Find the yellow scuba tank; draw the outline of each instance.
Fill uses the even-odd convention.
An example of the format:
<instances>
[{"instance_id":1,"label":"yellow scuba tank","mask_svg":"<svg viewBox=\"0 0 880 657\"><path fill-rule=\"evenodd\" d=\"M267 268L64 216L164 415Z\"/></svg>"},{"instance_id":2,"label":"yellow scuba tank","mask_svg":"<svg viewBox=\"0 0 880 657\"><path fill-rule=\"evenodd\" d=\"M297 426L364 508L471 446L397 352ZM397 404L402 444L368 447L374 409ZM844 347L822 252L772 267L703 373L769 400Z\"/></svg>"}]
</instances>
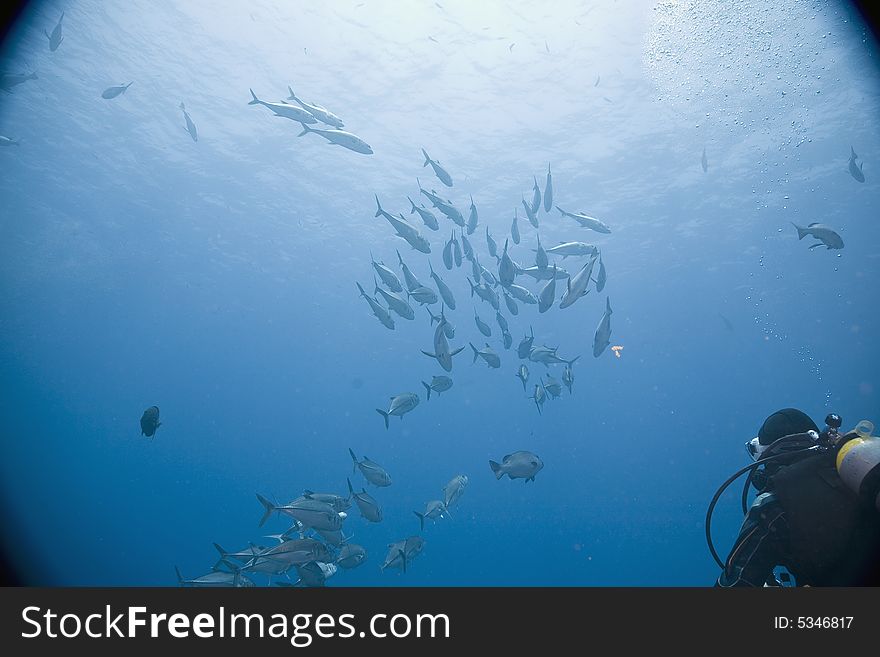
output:
<instances>
[{"instance_id":1,"label":"yellow scuba tank","mask_svg":"<svg viewBox=\"0 0 880 657\"><path fill-rule=\"evenodd\" d=\"M849 435L855 434L853 438L844 443L838 452L836 460L836 468L843 482L862 499L880 509L880 437L871 436L874 426L870 421L862 420Z\"/></svg>"}]
</instances>

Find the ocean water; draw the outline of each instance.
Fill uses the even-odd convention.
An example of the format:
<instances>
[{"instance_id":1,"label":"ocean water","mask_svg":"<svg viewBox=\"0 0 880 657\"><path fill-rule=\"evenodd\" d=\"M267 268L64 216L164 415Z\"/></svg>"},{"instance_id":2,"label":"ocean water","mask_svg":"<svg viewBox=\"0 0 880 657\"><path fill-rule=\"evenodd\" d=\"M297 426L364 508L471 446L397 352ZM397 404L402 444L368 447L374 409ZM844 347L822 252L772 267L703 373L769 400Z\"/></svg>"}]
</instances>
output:
<instances>
[{"instance_id":1,"label":"ocean water","mask_svg":"<svg viewBox=\"0 0 880 657\"><path fill-rule=\"evenodd\" d=\"M719 483L749 461L743 446L773 410L796 405L820 423L829 411L841 414L847 429L863 418L880 421L878 167L880 90L876 44L858 12L847 3L815 0L573 2L351 1L329 2L97 2L32 2L3 43L3 71L38 75L0 95L0 134L21 142L0 149L0 378L2 539L11 572L23 584L176 586L175 565L188 578L207 573L218 559L212 542L234 551L290 526L275 516L261 529L258 494L286 503L308 490L346 494L346 477L362 488L347 449L382 464L394 478L391 487L366 487L382 506L384 520L370 524L352 506L343 530L369 553L361 567L333 575L327 586L392 585L707 586L719 574L703 537L706 508ZM470 239L482 264L497 274L484 231L503 246L516 208L523 242L508 251L520 264L533 265L538 233L545 248L567 240L596 244L607 270L607 284L564 309L506 311L514 346L505 350L491 306L469 293L470 262L447 271L440 255L455 226L437 210L440 231L430 231L408 209L419 193L416 177L467 213L472 195L480 222ZM354 283L373 289L371 254L399 273L397 250L416 276L430 287L429 261L454 292L455 355L451 389L426 401L421 381L446 373L429 357L434 329L423 307L388 331L371 314ZM517 343L532 326L537 340L575 362L573 388L537 410L517 379ZM262 100L285 100L289 84L301 99L328 107L375 151L366 156L300 133L300 124L249 104L251 87ZM457 473L470 483L448 518L426 523L424 551L403 572L380 569L389 543L420 533L415 515ZM554 204L600 218L612 231L602 235L542 207L536 231L523 214L536 177L542 193L548 164L553 174ZM518 450L532 450L545 464L533 482L496 480L487 462ZM742 521L735 487L721 500L712 525L716 547L725 555ZM402 212L430 242L430 256L412 249L375 210L375 194L390 213ZM828 224L844 239L843 250L810 249L793 225ZM403 391L419 394L420 405L387 428L375 410ZM596 359L591 346L608 297L613 308L611 345ZM152 440L140 435L139 417L152 404L160 407L162 425ZM472 360L471 348L488 342L502 359L498 370ZM423 147L455 180L448 188L423 163ZM532 387L545 372L561 379L563 367L528 362ZM864 164L864 184L847 170L851 146ZM63 41L53 52L47 39L63 10ZM475 309L494 331L486 340L473 323ZM181 101L198 129L198 142L186 133ZM587 260L550 258L573 274ZM126 93L104 100L103 89L131 82ZM543 285L521 275L516 281L537 294Z\"/></svg>"}]
</instances>

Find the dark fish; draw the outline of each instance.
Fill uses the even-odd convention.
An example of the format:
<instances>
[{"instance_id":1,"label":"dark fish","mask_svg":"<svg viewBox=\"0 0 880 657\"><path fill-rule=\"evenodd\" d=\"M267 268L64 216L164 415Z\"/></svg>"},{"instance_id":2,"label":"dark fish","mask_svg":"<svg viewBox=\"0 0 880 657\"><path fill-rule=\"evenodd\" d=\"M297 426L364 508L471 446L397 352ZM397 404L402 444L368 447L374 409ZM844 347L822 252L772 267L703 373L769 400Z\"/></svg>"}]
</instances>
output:
<instances>
[{"instance_id":1,"label":"dark fish","mask_svg":"<svg viewBox=\"0 0 880 657\"><path fill-rule=\"evenodd\" d=\"M860 182L865 182L865 178L862 170L863 164L859 165L856 164L856 160L858 156L851 145L851 154L848 165L849 167L849 171L853 178Z\"/></svg>"},{"instance_id":2,"label":"dark fish","mask_svg":"<svg viewBox=\"0 0 880 657\"><path fill-rule=\"evenodd\" d=\"M152 438L158 428L162 424L159 420L159 408L156 406L152 406L145 410L140 420L142 435Z\"/></svg>"}]
</instances>

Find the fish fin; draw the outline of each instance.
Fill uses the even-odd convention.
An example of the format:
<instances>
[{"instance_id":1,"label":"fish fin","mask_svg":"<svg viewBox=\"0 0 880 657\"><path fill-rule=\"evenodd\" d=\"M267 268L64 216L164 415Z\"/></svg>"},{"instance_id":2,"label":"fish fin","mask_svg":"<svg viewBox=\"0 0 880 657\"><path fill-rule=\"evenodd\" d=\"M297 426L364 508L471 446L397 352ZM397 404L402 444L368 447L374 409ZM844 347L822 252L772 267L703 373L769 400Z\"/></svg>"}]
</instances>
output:
<instances>
[{"instance_id":1,"label":"fish fin","mask_svg":"<svg viewBox=\"0 0 880 657\"><path fill-rule=\"evenodd\" d=\"M377 209L373 217L377 217L382 215L383 210L377 194L376 193L375 197L377 205Z\"/></svg>"},{"instance_id":2,"label":"fish fin","mask_svg":"<svg viewBox=\"0 0 880 657\"><path fill-rule=\"evenodd\" d=\"M464 346L461 347L450 352L450 357L454 356L460 353L464 350Z\"/></svg>"},{"instance_id":3,"label":"fish fin","mask_svg":"<svg viewBox=\"0 0 880 657\"><path fill-rule=\"evenodd\" d=\"M426 352L428 351L421 350L422 353L432 358L437 359L437 355L432 353Z\"/></svg>"},{"instance_id":4,"label":"fish fin","mask_svg":"<svg viewBox=\"0 0 880 657\"><path fill-rule=\"evenodd\" d=\"M477 349L473 344L469 342L469 344L474 352L473 361L471 362L476 363L479 353Z\"/></svg>"},{"instance_id":5,"label":"fish fin","mask_svg":"<svg viewBox=\"0 0 880 657\"><path fill-rule=\"evenodd\" d=\"M257 493L257 497L261 504L264 506L265 510L264 514L261 519L258 526L262 527L272 514L275 510L275 505L270 502L265 498Z\"/></svg>"},{"instance_id":6,"label":"fish fin","mask_svg":"<svg viewBox=\"0 0 880 657\"><path fill-rule=\"evenodd\" d=\"M793 222L791 222L794 227L796 228L798 235L798 239L801 240L808 234L807 230L799 226Z\"/></svg>"},{"instance_id":7,"label":"fish fin","mask_svg":"<svg viewBox=\"0 0 880 657\"><path fill-rule=\"evenodd\" d=\"M347 479L348 488L350 493L349 500L354 494L354 493L352 485L350 481L350 478L347 478Z\"/></svg>"},{"instance_id":8,"label":"fish fin","mask_svg":"<svg viewBox=\"0 0 880 657\"><path fill-rule=\"evenodd\" d=\"M398 552L402 560L402 567L403 573L406 573L406 555L404 550L400 548Z\"/></svg>"},{"instance_id":9,"label":"fish fin","mask_svg":"<svg viewBox=\"0 0 880 657\"><path fill-rule=\"evenodd\" d=\"M389 427L389 414L386 412L382 410L377 408L376 411L381 415L382 415L385 423L386 431Z\"/></svg>"},{"instance_id":10,"label":"fish fin","mask_svg":"<svg viewBox=\"0 0 880 657\"><path fill-rule=\"evenodd\" d=\"M823 243L819 242L814 244L809 247L809 250L811 250L815 248L823 246Z\"/></svg>"},{"instance_id":11,"label":"fish fin","mask_svg":"<svg viewBox=\"0 0 880 657\"><path fill-rule=\"evenodd\" d=\"M313 129L309 128L307 124L301 122L301 125L303 129L297 136L300 137L308 133L309 132L313 132Z\"/></svg>"},{"instance_id":12,"label":"fish fin","mask_svg":"<svg viewBox=\"0 0 880 657\"><path fill-rule=\"evenodd\" d=\"M502 477L504 473L501 469L501 465L496 462L492 460L489 460L490 467L495 475L497 481Z\"/></svg>"},{"instance_id":13,"label":"fish fin","mask_svg":"<svg viewBox=\"0 0 880 657\"><path fill-rule=\"evenodd\" d=\"M419 518L420 524L420 531L424 531L424 515L414 510L414 514Z\"/></svg>"},{"instance_id":14,"label":"fish fin","mask_svg":"<svg viewBox=\"0 0 880 657\"><path fill-rule=\"evenodd\" d=\"M250 105L260 104L261 101L259 100L255 94L252 89L249 89L253 99L247 103Z\"/></svg>"},{"instance_id":15,"label":"fish fin","mask_svg":"<svg viewBox=\"0 0 880 657\"><path fill-rule=\"evenodd\" d=\"M427 401L431 400L430 399L431 393L431 389L430 385L423 381L422 380L422 384L425 388L427 392Z\"/></svg>"},{"instance_id":16,"label":"fish fin","mask_svg":"<svg viewBox=\"0 0 880 657\"><path fill-rule=\"evenodd\" d=\"M349 448L349 450L351 457L353 461L353 473L357 471L358 460L355 454L351 448Z\"/></svg>"},{"instance_id":17,"label":"fish fin","mask_svg":"<svg viewBox=\"0 0 880 657\"><path fill-rule=\"evenodd\" d=\"M299 100L296 96L290 85L288 85L288 88L290 95L287 99L294 100L299 101Z\"/></svg>"},{"instance_id":18,"label":"fish fin","mask_svg":"<svg viewBox=\"0 0 880 657\"><path fill-rule=\"evenodd\" d=\"M217 543L213 543L213 545L217 551L218 551L221 556L221 559L225 558L225 557L228 553L218 544Z\"/></svg>"},{"instance_id":19,"label":"fish fin","mask_svg":"<svg viewBox=\"0 0 880 657\"><path fill-rule=\"evenodd\" d=\"M857 159L858 157L851 144L851 159Z\"/></svg>"},{"instance_id":20,"label":"fish fin","mask_svg":"<svg viewBox=\"0 0 880 657\"><path fill-rule=\"evenodd\" d=\"M819 225L819 222L813 222L809 224L808 223L808 227L813 227Z\"/></svg>"},{"instance_id":21,"label":"fish fin","mask_svg":"<svg viewBox=\"0 0 880 657\"><path fill-rule=\"evenodd\" d=\"M430 162L431 161L427 153L424 148L421 148L422 152L425 158L425 163L424 161L423 167L427 167Z\"/></svg>"},{"instance_id":22,"label":"fish fin","mask_svg":"<svg viewBox=\"0 0 880 657\"><path fill-rule=\"evenodd\" d=\"M178 567L175 564L175 571L178 581L178 585L182 587L185 585L184 579L181 574Z\"/></svg>"},{"instance_id":23,"label":"fish fin","mask_svg":"<svg viewBox=\"0 0 880 657\"><path fill-rule=\"evenodd\" d=\"M578 355L573 359L569 361L566 361L567 365L570 367L582 356Z\"/></svg>"}]
</instances>

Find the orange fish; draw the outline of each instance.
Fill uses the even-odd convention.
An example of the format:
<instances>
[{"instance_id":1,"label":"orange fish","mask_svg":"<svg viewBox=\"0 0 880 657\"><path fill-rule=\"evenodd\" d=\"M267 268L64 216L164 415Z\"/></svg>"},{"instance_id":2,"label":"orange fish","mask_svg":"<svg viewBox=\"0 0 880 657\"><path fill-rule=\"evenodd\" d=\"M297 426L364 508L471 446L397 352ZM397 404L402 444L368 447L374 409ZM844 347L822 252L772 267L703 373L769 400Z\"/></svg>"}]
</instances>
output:
<instances>
[{"instance_id":1,"label":"orange fish","mask_svg":"<svg viewBox=\"0 0 880 657\"><path fill-rule=\"evenodd\" d=\"M614 353L617 358L620 358L620 352L624 347L620 345L616 345L611 347L611 349Z\"/></svg>"}]
</instances>

